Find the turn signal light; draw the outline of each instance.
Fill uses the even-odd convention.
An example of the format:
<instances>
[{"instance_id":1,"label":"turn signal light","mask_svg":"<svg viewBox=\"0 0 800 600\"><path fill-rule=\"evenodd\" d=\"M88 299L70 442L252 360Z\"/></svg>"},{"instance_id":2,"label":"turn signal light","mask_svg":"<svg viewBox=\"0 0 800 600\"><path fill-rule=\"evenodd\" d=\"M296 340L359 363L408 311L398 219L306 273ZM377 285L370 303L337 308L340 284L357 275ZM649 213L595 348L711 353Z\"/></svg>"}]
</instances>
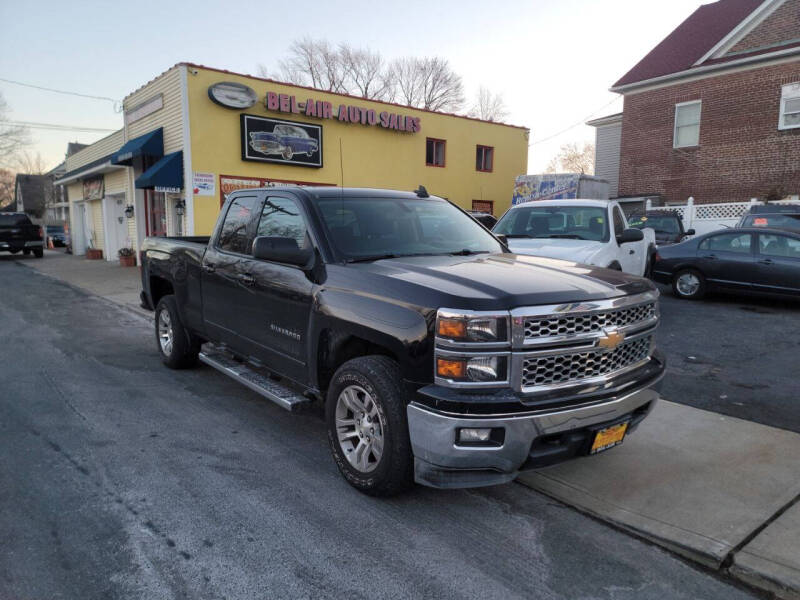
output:
<instances>
[{"instance_id":1,"label":"turn signal light","mask_svg":"<svg viewBox=\"0 0 800 600\"><path fill-rule=\"evenodd\" d=\"M437 375L440 377L450 379L463 379L466 375L466 360L458 360L437 358Z\"/></svg>"},{"instance_id":2,"label":"turn signal light","mask_svg":"<svg viewBox=\"0 0 800 600\"><path fill-rule=\"evenodd\" d=\"M457 339L461 339L466 338L467 331L466 324L464 321L456 319L440 318L438 322L438 335L442 337Z\"/></svg>"}]
</instances>

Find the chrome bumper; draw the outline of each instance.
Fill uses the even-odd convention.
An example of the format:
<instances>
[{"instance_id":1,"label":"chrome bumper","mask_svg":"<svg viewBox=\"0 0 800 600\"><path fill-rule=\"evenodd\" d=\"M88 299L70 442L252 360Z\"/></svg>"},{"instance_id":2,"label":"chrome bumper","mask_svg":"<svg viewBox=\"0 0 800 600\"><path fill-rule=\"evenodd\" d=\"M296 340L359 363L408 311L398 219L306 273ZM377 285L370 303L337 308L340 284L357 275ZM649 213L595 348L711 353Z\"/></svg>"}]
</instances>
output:
<instances>
[{"instance_id":1,"label":"chrome bumper","mask_svg":"<svg viewBox=\"0 0 800 600\"><path fill-rule=\"evenodd\" d=\"M514 479L529 456L534 441L540 437L578 430L602 423L615 421L650 403L650 410L660 396L656 389L647 388L609 399L601 403L520 416L496 417L458 417L436 413L415 402L408 404L407 411L410 439L415 459L415 479L419 484L441 488L476 487L503 483ZM457 430L462 428L501 428L505 430L504 443L500 446L464 446L456 444Z\"/></svg>"}]
</instances>

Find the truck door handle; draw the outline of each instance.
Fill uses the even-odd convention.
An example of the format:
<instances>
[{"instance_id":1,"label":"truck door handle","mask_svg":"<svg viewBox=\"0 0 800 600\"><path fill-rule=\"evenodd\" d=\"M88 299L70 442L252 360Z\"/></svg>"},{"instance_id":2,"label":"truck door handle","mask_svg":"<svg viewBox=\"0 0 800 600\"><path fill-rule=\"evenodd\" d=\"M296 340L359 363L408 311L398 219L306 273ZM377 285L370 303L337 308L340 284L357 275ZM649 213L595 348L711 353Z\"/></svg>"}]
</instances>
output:
<instances>
[{"instance_id":1,"label":"truck door handle","mask_svg":"<svg viewBox=\"0 0 800 600\"><path fill-rule=\"evenodd\" d=\"M773 263L774 262L770 259L766 259L758 261L760 263L758 264L768 265L772 265Z\"/></svg>"},{"instance_id":2,"label":"truck door handle","mask_svg":"<svg viewBox=\"0 0 800 600\"><path fill-rule=\"evenodd\" d=\"M629 254L632 255L636 254L635 253L635 251L633 250L629 250Z\"/></svg>"},{"instance_id":3,"label":"truck door handle","mask_svg":"<svg viewBox=\"0 0 800 600\"><path fill-rule=\"evenodd\" d=\"M248 274L241 274L239 277L240 281L245 285L250 286L254 286L255 284L255 279L252 275Z\"/></svg>"},{"instance_id":4,"label":"truck door handle","mask_svg":"<svg viewBox=\"0 0 800 600\"><path fill-rule=\"evenodd\" d=\"M718 257L714 254L709 254L711 255L707 255L705 258L712 260L716 260L717 258Z\"/></svg>"},{"instance_id":5,"label":"truck door handle","mask_svg":"<svg viewBox=\"0 0 800 600\"><path fill-rule=\"evenodd\" d=\"M215 265L210 263L205 263L207 264L203 264L202 268L204 272L210 273L214 273L216 269Z\"/></svg>"}]
</instances>

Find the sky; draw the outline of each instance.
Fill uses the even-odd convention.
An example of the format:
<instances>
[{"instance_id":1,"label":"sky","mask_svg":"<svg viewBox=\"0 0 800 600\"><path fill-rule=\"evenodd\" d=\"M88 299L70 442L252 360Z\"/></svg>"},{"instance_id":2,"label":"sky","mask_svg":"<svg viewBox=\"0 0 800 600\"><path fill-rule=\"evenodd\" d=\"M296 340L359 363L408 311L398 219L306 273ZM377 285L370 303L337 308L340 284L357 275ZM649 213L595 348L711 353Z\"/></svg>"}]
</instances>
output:
<instances>
[{"instance_id":1,"label":"sky","mask_svg":"<svg viewBox=\"0 0 800 600\"><path fill-rule=\"evenodd\" d=\"M702 3L698 0L566 0L554 1L532 0L425 0L383 1L223 2L172 0L128 2L16 2L0 0L0 22L8 24L0 41L0 79L19 82L119 100L177 62L187 61L254 75L260 63L273 71L293 40L304 36L378 50L386 59L409 55L445 57L464 80L468 106L482 85L503 96L509 113L506 122L531 128L528 173L540 173L564 143L594 141L594 129L583 124L586 120L622 111L622 98L607 89ZM10 120L109 130L88 132L31 129L32 152L39 152L49 168L62 161L69 140L88 144L123 126L118 103L53 93L0 81L0 91L11 109Z\"/></svg>"}]
</instances>

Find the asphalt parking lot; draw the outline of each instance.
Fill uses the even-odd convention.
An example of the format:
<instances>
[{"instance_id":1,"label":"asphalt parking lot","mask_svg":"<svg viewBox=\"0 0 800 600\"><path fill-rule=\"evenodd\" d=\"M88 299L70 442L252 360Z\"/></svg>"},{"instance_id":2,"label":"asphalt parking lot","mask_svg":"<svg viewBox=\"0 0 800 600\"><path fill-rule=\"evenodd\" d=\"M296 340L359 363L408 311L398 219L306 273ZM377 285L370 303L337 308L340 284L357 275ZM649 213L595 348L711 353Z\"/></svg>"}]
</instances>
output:
<instances>
[{"instance_id":1,"label":"asphalt parking lot","mask_svg":"<svg viewBox=\"0 0 800 600\"><path fill-rule=\"evenodd\" d=\"M800 369L797 358L800 352L800 301L721 295L709 296L702 301L695 302L676 299L667 286L659 286L662 293L661 304L662 321L657 338L661 349L666 352L669 361L662 394L668 400L800 433Z\"/></svg>"}]
</instances>

